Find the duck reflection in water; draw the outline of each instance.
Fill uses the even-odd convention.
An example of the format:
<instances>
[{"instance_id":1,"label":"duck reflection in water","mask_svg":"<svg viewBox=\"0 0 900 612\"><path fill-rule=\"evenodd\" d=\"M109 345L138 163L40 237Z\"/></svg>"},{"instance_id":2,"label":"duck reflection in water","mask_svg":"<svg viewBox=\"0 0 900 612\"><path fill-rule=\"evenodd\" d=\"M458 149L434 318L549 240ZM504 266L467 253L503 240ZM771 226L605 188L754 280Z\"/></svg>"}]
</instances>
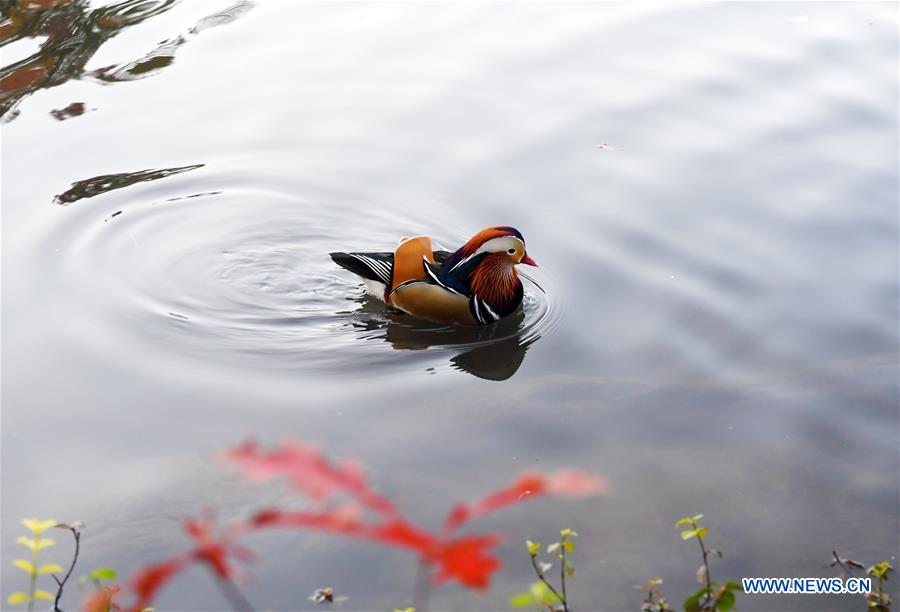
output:
<instances>
[{"instance_id":1,"label":"duck reflection in water","mask_svg":"<svg viewBox=\"0 0 900 612\"><path fill-rule=\"evenodd\" d=\"M386 312L384 304L366 294L354 300L361 305L351 323L355 328L372 333L368 337L381 338L396 350L423 350L431 348L441 348L452 354L449 363L456 369L486 380L501 381L511 378L523 363L527 350L540 336L526 337L524 328L525 312L521 307L514 313L492 325L474 327L470 326L444 325L426 322L401 312L393 310Z\"/></svg>"}]
</instances>

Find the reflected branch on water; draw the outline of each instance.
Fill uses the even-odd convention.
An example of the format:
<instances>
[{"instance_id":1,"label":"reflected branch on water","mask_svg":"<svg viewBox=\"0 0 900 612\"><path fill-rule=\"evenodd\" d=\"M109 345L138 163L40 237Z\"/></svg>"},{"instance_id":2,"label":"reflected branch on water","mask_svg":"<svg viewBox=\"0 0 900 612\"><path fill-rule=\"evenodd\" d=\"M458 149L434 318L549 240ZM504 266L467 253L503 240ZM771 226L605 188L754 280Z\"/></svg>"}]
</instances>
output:
<instances>
[{"instance_id":1,"label":"reflected branch on water","mask_svg":"<svg viewBox=\"0 0 900 612\"><path fill-rule=\"evenodd\" d=\"M181 35L166 41L139 59L88 71L86 65L102 45L124 29L166 12L176 5L177 0L129 0L90 10L87 0L0 0L0 47L22 39L46 37L39 50L26 58L0 69L0 118L8 122L18 114L17 107L21 101L37 91L61 85L72 79L91 77L103 83L130 81L154 75L173 62L176 49L186 42L186 37ZM195 35L208 28L229 23L252 8L252 2L242 0L227 8L204 18L188 31L188 35Z\"/></svg>"},{"instance_id":2,"label":"reflected branch on water","mask_svg":"<svg viewBox=\"0 0 900 612\"><path fill-rule=\"evenodd\" d=\"M203 167L204 163L186 166L155 170L149 169L136 172L101 175L73 183L70 189L54 197L54 203L65 206L79 200L96 196L114 190L129 186L137 183L151 181Z\"/></svg>"}]
</instances>

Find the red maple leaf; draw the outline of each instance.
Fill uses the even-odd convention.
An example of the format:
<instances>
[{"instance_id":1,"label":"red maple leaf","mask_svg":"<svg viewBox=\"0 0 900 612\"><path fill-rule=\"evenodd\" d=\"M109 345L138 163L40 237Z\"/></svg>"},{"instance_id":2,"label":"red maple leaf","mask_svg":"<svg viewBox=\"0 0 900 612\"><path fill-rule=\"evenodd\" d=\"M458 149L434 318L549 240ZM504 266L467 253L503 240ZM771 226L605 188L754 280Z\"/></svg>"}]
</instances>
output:
<instances>
[{"instance_id":1,"label":"red maple leaf","mask_svg":"<svg viewBox=\"0 0 900 612\"><path fill-rule=\"evenodd\" d=\"M353 460L344 460L338 465L333 464L318 449L295 442L288 442L271 451L261 450L254 441L248 441L225 454L225 458L236 465L245 477L256 480L267 480L279 477L286 477L294 489L314 501L325 501L336 493L344 493L353 497L369 509L384 514L392 515L398 513L392 502L370 488L359 465Z\"/></svg>"},{"instance_id":2,"label":"red maple leaf","mask_svg":"<svg viewBox=\"0 0 900 612\"><path fill-rule=\"evenodd\" d=\"M248 550L233 543L230 537L216 536L214 532L214 522L211 515L207 515L202 519L196 520L186 519L184 526L186 531L194 540L195 547L189 554L192 559L206 563L220 578L232 580L238 576L228 557L234 557L244 561L252 559L252 553Z\"/></svg>"},{"instance_id":3,"label":"red maple leaf","mask_svg":"<svg viewBox=\"0 0 900 612\"><path fill-rule=\"evenodd\" d=\"M492 574L501 567L500 560L488 554L488 550L497 543L498 537L491 535L469 536L450 541L442 545L433 557L433 561L437 564L436 582L442 582L453 579L470 588L483 590L488 587Z\"/></svg>"},{"instance_id":4,"label":"red maple leaf","mask_svg":"<svg viewBox=\"0 0 900 612\"><path fill-rule=\"evenodd\" d=\"M535 474L523 474L511 485L493 492L479 500L466 504L459 504L452 509L445 521L444 528L446 532L452 532L467 522L481 517L510 505L549 495L576 497L607 493L608 484L604 479L585 472L566 470L547 475Z\"/></svg>"},{"instance_id":5,"label":"red maple leaf","mask_svg":"<svg viewBox=\"0 0 900 612\"><path fill-rule=\"evenodd\" d=\"M132 579L132 587L138 598L134 608L141 610L148 608L158 592L170 579L184 568L188 560L184 555L157 564L142 568Z\"/></svg>"}]
</instances>

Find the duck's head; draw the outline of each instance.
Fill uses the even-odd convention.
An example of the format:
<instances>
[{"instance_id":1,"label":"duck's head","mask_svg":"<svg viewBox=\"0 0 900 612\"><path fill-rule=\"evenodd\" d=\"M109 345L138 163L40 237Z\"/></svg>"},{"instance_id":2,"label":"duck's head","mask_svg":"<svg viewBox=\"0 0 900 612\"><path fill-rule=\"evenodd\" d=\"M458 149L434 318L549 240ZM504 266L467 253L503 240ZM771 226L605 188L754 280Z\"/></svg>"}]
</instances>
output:
<instances>
[{"instance_id":1,"label":"duck's head","mask_svg":"<svg viewBox=\"0 0 900 612\"><path fill-rule=\"evenodd\" d=\"M500 260L512 266L519 264L537 266L537 264L527 253L523 236L517 229L507 226L497 226L487 228L479 232L459 249L460 260L470 259L482 253L487 253Z\"/></svg>"}]
</instances>

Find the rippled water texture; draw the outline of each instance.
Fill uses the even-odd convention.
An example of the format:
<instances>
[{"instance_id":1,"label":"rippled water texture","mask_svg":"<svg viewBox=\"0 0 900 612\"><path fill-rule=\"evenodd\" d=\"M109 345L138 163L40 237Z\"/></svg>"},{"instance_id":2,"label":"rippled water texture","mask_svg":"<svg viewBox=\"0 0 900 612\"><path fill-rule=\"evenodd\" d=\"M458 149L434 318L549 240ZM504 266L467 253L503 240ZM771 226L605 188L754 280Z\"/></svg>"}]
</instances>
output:
<instances>
[{"instance_id":1,"label":"rippled water texture","mask_svg":"<svg viewBox=\"0 0 900 612\"><path fill-rule=\"evenodd\" d=\"M436 524L455 500L473 498L529 468L581 467L609 477L614 494L587 501L534 502L481 524L504 531L503 568L486 594L442 586L433 593L433 609L498 609L532 577L520 543L570 526L582 535L573 595L577 609L638 609L641 595L632 586L658 575L674 601L694 589L695 555L672 528L676 517L702 511L725 558L712 569L717 576L823 576L832 549L868 563L897 556L900 447L898 356L898 9L890 3L640 5L523 3L457 4L133 1L5 1L0 96L2 147L2 553L12 559L18 516L49 516L86 522L83 566L114 565L124 574L183 546L179 520L214 506L225 519L280 499L280 489L242 487L214 458L217 451L252 435L266 442L296 437L364 462L375 484L423 524ZM518 227L541 268L531 273L522 312L492 328L463 330L416 322L366 298L355 278L329 260L330 250L390 250L402 235L428 234L449 249L494 223ZM316 587L330 585L350 597L347 608L389 609L410 604L415 563L406 553L327 536L301 534L252 542L260 557L248 595L263 608L296 610ZM163 593L157 609L210 609L223 604L213 586L202 574L182 577ZM743 599L741 609L862 609L858 597ZM23 587L14 572L3 572L2 595Z\"/></svg>"}]
</instances>

